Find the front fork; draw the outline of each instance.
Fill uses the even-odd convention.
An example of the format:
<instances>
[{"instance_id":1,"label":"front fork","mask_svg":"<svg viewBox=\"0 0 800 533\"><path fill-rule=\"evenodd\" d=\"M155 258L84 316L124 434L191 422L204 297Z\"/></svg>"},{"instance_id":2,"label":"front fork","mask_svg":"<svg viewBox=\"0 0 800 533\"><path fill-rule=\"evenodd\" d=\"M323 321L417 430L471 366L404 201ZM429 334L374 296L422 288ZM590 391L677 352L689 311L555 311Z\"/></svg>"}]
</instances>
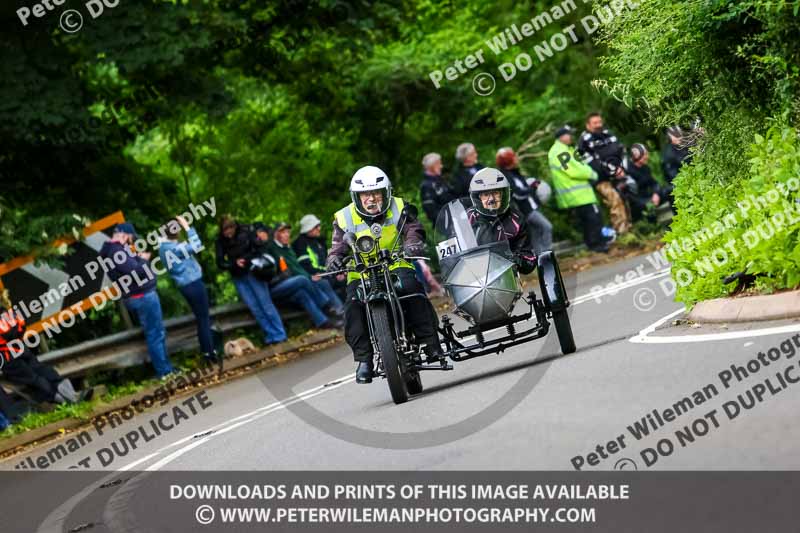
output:
<instances>
[{"instance_id":1,"label":"front fork","mask_svg":"<svg viewBox=\"0 0 800 533\"><path fill-rule=\"evenodd\" d=\"M392 322L395 332L395 337L393 338L401 363L405 363L405 353L408 348L408 342L405 335L405 319L390 276L390 271L387 269L382 271L383 283L387 289L387 293L376 292L375 289L380 277L372 271L370 282L370 291L367 290L365 276L361 274L361 293L367 317L367 322L370 339L376 359L376 372L384 375L382 356L376 338L370 304L373 300L380 299L388 303L388 308L392 315ZM399 328L397 322L399 316Z\"/></svg>"}]
</instances>

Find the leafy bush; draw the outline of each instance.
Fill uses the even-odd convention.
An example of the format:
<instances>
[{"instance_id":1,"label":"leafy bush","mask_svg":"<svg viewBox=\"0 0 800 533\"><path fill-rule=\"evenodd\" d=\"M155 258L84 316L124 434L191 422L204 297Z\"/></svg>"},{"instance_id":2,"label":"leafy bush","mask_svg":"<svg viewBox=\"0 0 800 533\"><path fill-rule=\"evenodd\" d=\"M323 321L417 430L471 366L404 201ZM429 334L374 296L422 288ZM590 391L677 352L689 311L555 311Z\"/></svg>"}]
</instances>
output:
<instances>
[{"instance_id":1,"label":"leafy bush","mask_svg":"<svg viewBox=\"0 0 800 533\"><path fill-rule=\"evenodd\" d=\"M757 135L749 150L749 171L744 181L718 184L705 179L705 166L701 161L681 173L680 179L683 198L690 200L697 197L715 198L706 202L703 214L680 211L666 240L676 250L667 257L674 259L673 272L678 282L680 300L688 303L726 295L736 284L723 285L722 279L733 273L740 272L757 275L759 289L769 291L797 286L800 282L800 244L797 239L800 228L800 142L796 129L774 125L764 137ZM692 245L685 246L688 238Z\"/></svg>"},{"instance_id":2,"label":"leafy bush","mask_svg":"<svg viewBox=\"0 0 800 533\"><path fill-rule=\"evenodd\" d=\"M702 299L725 295L735 286L724 286L723 277L738 270L757 275L760 288L771 289L796 286L800 280L793 273L796 232L792 227L736 256L732 250L724 263L719 254L712 273L707 266L714 253L731 240L742 239L747 231L756 229L794 198L791 194L742 220L736 203L750 196L757 196L797 175L796 156L798 143L795 131L787 127L800 119L800 53L798 3L760 0L694 0L686 1L654 0L641 2L635 10L627 11L605 27L603 38L610 51L601 61L612 82L623 84L626 100L644 102L650 124L660 127L676 124L686 125L701 117L703 129L694 150L693 164L684 167L675 181L675 197L678 214L666 239L671 244L697 240L697 234L704 235L689 252L678 254L672 272L678 283L678 299L689 304ZM728 216L729 224L722 229L715 225ZM718 231L705 232L708 227Z\"/></svg>"}]
</instances>

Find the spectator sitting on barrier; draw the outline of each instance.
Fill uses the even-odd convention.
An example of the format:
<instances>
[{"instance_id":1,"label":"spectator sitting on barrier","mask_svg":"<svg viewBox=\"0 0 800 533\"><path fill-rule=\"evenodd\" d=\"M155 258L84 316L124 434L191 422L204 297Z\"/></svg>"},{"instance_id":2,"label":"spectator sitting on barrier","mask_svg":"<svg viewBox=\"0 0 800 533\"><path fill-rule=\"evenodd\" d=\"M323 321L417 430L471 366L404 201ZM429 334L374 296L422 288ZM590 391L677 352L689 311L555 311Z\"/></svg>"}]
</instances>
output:
<instances>
[{"instance_id":1,"label":"spectator sitting on barrier","mask_svg":"<svg viewBox=\"0 0 800 533\"><path fill-rule=\"evenodd\" d=\"M608 209L612 225L617 234L621 235L630 230L630 217L625 203L619 189L623 187L625 174L622 165L624 153L624 146L616 136L604 126L604 122L601 113L593 112L587 116L585 125L586 129L580 138L577 149L580 154L584 157L584 161L598 174L594 187Z\"/></svg>"},{"instance_id":2,"label":"spectator sitting on barrier","mask_svg":"<svg viewBox=\"0 0 800 533\"><path fill-rule=\"evenodd\" d=\"M315 290L311 278L300 275L295 275L286 268L286 261L281 257L276 257L270 248L269 229L262 224L254 224L258 254L252 261L254 274L261 279L268 283L272 296L276 302L288 302L302 307L308 313L316 328L331 329L343 327L343 322L337 317L328 317L320 308L315 297Z\"/></svg>"},{"instance_id":3,"label":"spectator sitting on barrier","mask_svg":"<svg viewBox=\"0 0 800 533\"><path fill-rule=\"evenodd\" d=\"M478 154L474 145L468 142L460 144L457 148L455 156L457 161L457 165L453 173L453 186L455 191L459 198L462 198L469 202L469 188L472 178L477 172L485 167L478 162Z\"/></svg>"},{"instance_id":4,"label":"spectator sitting on barrier","mask_svg":"<svg viewBox=\"0 0 800 533\"><path fill-rule=\"evenodd\" d=\"M440 154L433 152L425 155L422 160L423 174L423 179L420 186L420 194L422 201L423 210L433 225L435 226L440 210L450 202L458 197L454 189L446 178L442 175L442 160Z\"/></svg>"},{"instance_id":5,"label":"spectator sitting on barrier","mask_svg":"<svg viewBox=\"0 0 800 533\"><path fill-rule=\"evenodd\" d=\"M24 337L26 326L23 317L13 310L8 291L4 289L0 294L0 330L0 358L2 358L2 373L9 382L20 385L29 390L34 400L38 402L61 403L75 403L92 398L93 389L83 390L79 395L74 389L69 379L62 378L54 368L39 361L28 346L21 342Z\"/></svg>"},{"instance_id":6,"label":"spectator sitting on barrier","mask_svg":"<svg viewBox=\"0 0 800 533\"><path fill-rule=\"evenodd\" d=\"M279 312L274 305L267 285L256 277L251 271L251 261L257 254L255 236L250 226L238 224L230 215L224 215L220 221L220 233L216 243L216 261L219 268L230 272L235 287L240 297L250 310L264 333L265 337L265 343L269 345L285 341L287 337Z\"/></svg>"},{"instance_id":7,"label":"spectator sitting on barrier","mask_svg":"<svg viewBox=\"0 0 800 533\"><path fill-rule=\"evenodd\" d=\"M21 409L19 404L15 405L16 403L3 387L4 386L0 385L0 431L2 431L20 420L25 411L24 407ZM4 355L0 353L0 370L5 360ZM2 374L1 369L0 374Z\"/></svg>"},{"instance_id":8,"label":"spectator sitting on barrier","mask_svg":"<svg viewBox=\"0 0 800 533\"><path fill-rule=\"evenodd\" d=\"M658 206L661 201L661 189L653 177L648 163L649 159L649 152L643 144L636 143L631 146L629 156L624 159L623 165L627 174L634 181L626 190L624 194L631 208L631 214L634 221L642 219L649 205ZM655 211L651 210L647 217L650 222L655 222L656 218Z\"/></svg>"},{"instance_id":9,"label":"spectator sitting on barrier","mask_svg":"<svg viewBox=\"0 0 800 533\"><path fill-rule=\"evenodd\" d=\"M210 309L207 290L202 278L202 268L194 256L203 249L203 245L195 229L189 226L183 216L178 216L167 224L166 231L166 238L160 242L159 253L162 264L176 284L189 305L196 320L198 341L204 358L208 364L218 364L220 373L223 369L223 360L224 354L220 354L215 350L212 339ZM177 242L181 229L185 230L188 241Z\"/></svg>"},{"instance_id":10,"label":"spectator sitting on barrier","mask_svg":"<svg viewBox=\"0 0 800 533\"><path fill-rule=\"evenodd\" d=\"M342 302L327 279L318 274L310 275L300 264L294 250L290 247L291 227L287 222L280 222L275 226L273 238L268 245L268 250L279 260L283 260L279 265L282 271L287 270L291 275L302 276L311 280L314 291L314 302L328 315L341 319L344 315L344 310Z\"/></svg>"},{"instance_id":11,"label":"spectator sitting on barrier","mask_svg":"<svg viewBox=\"0 0 800 533\"><path fill-rule=\"evenodd\" d=\"M307 214L300 219L300 234L292 244L292 248L297 256L299 262L309 275L324 274L328 251L321 233L321 220L313 214ZM346 274L339 274L338 276L327 278L341 300L345 297L346 287Z\"/></svg>"},{"instance_id":12,"label":"spectator sitting on barrier","mask_svg":"<svg viewBox=\"0 0 800 533\"><path fill-rule=\"evenodd\" d=\"M123 222L115 227L111 240L105 242L100 251L100 256L114 267L108 271L108 277L122 290L122 300L127 309L136 316L143 329L150 360L159 378L164 378L175 371L167 355L166 338L161 305L156 289L157 278L149 265L150 252L133 253L131 246L137 237L133 224Z\"/></svg>"}]
</instances>

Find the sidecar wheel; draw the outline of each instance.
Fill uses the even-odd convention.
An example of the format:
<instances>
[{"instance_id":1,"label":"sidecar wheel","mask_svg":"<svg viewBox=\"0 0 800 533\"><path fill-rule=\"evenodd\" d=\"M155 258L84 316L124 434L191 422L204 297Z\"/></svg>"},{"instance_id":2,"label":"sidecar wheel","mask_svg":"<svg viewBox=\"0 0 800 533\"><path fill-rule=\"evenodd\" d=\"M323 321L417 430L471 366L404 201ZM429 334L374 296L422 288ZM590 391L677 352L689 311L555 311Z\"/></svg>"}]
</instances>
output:
<instances>
[{"instance_id":1,"label":"sidecar wheel","mask_svg":"<svg viewBox=\"0 0 800 533\"><path fill-rule=\"evenodd\" d=\"M560 345L562 354L566 355L576 351L576 347L569 317L566 310L562 308L562 310L553 312L553 319Z\"/></svg>"},{"instance_id":2,"label":"sidecar wheel","mask_svg":"<svg viewBox=\"0 0 800 533\"><path fill-rule=\"evenodd\" d=\"M405 373L394 344L388 309L384 303L371 305L372 315L376 338L378 343L387 380L392 398L395 404L405 403L409 398L409 391L407 387Z\"/></svg>"},{"instance_id":3,"label":"sidecar wheel","mask_svg":"<svg viewBox=\"0 0 800 533\"><path fill-rule=\"evenodd\" d=\"M419 372L414 372L407 374L406 383L408 392L412 395L420 394L423 390L423 386Z\"/></svg>"}]
</instances>

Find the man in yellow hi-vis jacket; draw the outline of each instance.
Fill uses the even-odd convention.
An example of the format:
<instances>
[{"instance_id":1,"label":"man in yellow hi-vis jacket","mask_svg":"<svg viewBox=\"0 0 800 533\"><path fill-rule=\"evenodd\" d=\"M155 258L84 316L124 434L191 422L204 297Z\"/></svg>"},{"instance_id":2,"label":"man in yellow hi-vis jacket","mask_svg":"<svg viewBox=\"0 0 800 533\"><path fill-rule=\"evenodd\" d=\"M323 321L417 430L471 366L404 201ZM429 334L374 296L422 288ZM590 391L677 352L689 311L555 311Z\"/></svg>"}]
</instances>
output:
<instances>
[{"instance_id":1,"label":"man in yellow hi-vis jacket","mask_svg":"<svg viewBox=\"0 0 800 533\"><path fill-rule=\"evenodd\" d=\"M334 217L332 244L326 264L327 271L341 270L350 251L348 244L344 242L344 233L351 232L357 238L363 235L372 235L370 227L375 224L381 224L381 230L378 246L387 250L394 244L398 234L397 226L404 204L402 198L393 197L390 179L380 168L367 166L358 170L351 179L350 188L352 203L337 212ZM358 364L356 378L358 383L370 383L374 373L374 355L365 313L366 309L358 296L360 275L351 272L348 276L347 295L345 303L345 339L353 351L354 359ZM425 345L425 352L429 358L441 358L441 349L436 328L438 321L432 306L426 298L415 298L403 299L402 304L406 320L418 341ZM425 254L425 232L419 220L409 218L403 228L399 242L407 256L420 256ZM396 280L399 295L418 293L425 295L424 289L416 277L413 264L400 259L389 268Z\"/></svg>"},{"instance_id":2,"label":"man in yellow hi-vis jacket","mask_svg":"<svg viewBox=\"0 0 800 533\"><path fill-rule=\"evenodd\" d=\"M556 195L557 204L559 208L572 210L576 215L582 228L585 243L590 250L601 252L608 252L608 247L602 235L602 223L597 200L592 184L597 178L597 174L589 165L585 163L572 146L574 129L566 124L555 132L556 140L548 154L550 170Z\"/></svg>"}]
</instances>

